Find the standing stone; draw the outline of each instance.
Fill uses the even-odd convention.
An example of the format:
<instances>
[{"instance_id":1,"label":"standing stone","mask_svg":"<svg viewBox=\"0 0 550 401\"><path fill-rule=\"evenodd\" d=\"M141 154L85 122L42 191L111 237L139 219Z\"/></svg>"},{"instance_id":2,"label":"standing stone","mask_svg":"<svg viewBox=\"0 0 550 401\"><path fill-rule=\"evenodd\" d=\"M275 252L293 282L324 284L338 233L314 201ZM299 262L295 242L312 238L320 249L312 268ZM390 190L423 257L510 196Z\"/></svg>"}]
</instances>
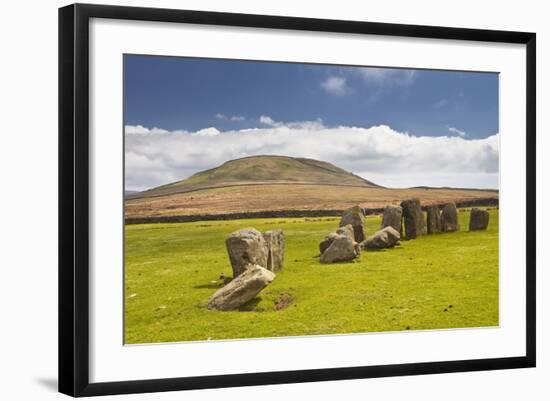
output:
<instances>
[{"instance_id":1,"label":"standing stone","mask_svg":"<svg viewBox=\"0 0 550 401\"><path fill-rule=\"evenodd\" d=\"M261 233L254 228L240 230L232 233L226 240L226 245L233 271L233 278L235 278L245 271L246 267L251 264L259 265L266 268L268 258L267 245Z\"/></svg>"},{"instance_id":2,"label":"standing stone","mask_svg":"<svg viewBox=\"0 0 550 401\"><path fill-rule=\"evenodd\" d=\"M337 262L350 261L354 259L359 256L360 252L360 248L358 244L351 239L345 235L336 234L336 236L330 245L322 254L320 258L320 263L330 263Z\"/></svg>"},{"instance_id":3,"label":"standing stone","mask_svg":"<svg viewBox=\"0 0 550 401\"><path fill-rule=\"evenodd\" d=\"M441 232L441 217L439 209L437 205L428 205L427 208L427 230L428 234L436 233Z\"/></svg>"},{"instance_id":4,"label":"standing stone","mask_svg":"<svg viewBox=\"0 0 550 401\"><path fill-rule=\"evenodd\" d=\"M387 226L369 237L361 243L361 247L365 249L380 249L392 247L398 244L400 239L400 233L396 231L393 227Z\"/></svg>"},{"instance_id":5,"label":"standing stone","mask_svg":"<svg viewBox=\"0 0 550 401\"><path fill-rule=\"evenodd\" d=\"M341 227L351 224L353 228L354 232L354 238L356 242L360 243L365 239L364 232L364 220L365 216L362 209L358 205L344 211L342 218L339 225Z\"/></svg>"},{"instance_id":6,"label":"standing stone","mask_svg":"<svg viewBox=\"0 0 550 401\"><path fill-rule=\"evenodd\" d=\"M489 211L483 210L476 208L472 208L470 215L469 230L471 231L482 230L486 230L489 222Z\"/></svg>"},{"instance_id":7,"label":"standing stone","mask_svg":"<svg viewBox=\"0 0 550 401\"><path fill-rule=\"evenodd\" d=\"M456 206L454 203L449 203L444 206L441 213L441 232L453 232L459 230L458 218Z\"/></svg>"},{"instance_id":8,"label":"standing stone","mask_svg":"<svg viewBox=\"0 0 550 401\"><path fill-rule=\"evenodd\" d=\"M284 255L285 245L284 234L282 230L278 229L279 230L275 230L264 232L263 235L267 248L267 261L266 268L273 272L277 272L283 269Z\"/></svg>"},{"instance_id":9,"label":"standing stone","mask_svg":"<svg viewBox=\"0 0 550 401\"><path fill-rule=\"evenodd\" d=\"M419 199L410 199L402 202L401 205L403 213L404 224L405 232L405 239L414 239L418 237L427 233L426 222L421 208Z\"/></svg>"},{"instance_id":10,"label":"standing stone","mask_svg":"<svg viewBox=\"0 0 550 401\"><path fill-rule=\"evenodd\" d=\"M274 273L258 265L249 265L239 276L217 291L210 299L207 306L210 309L223 310L223 311L236 309L252 299L269 284L276 278Z\"/></svg>"},{"instance_id":11,"label":"standing stone","mask_svg":"<svg viewBox=\"0 0 550 401\"><path fill-rule=\"evenodd\" d=\"M381 226L381 229L389 226L393 228L401 234L402 232L402 220L403 210L401 206L388 205L384 209Z\"/></svg>"}]
</instances>

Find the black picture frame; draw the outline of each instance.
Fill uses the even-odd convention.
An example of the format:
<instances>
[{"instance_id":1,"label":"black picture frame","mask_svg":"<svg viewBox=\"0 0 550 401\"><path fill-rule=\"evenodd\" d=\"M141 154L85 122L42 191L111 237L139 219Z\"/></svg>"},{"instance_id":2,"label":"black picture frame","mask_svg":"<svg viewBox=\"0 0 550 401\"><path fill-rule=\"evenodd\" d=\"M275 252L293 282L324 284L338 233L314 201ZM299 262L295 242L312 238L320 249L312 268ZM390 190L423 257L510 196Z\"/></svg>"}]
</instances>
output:
<instances>
[{"instance_id":1,"label":"black picture frame","mask_svg":"<svg viewBox=\"0 0 550 401\"><path fill-rule=\"evenodd\" d=\"M534 367L536 362L536 311L535 298L536 262L535 258L536 230L536 159L536 34L531 33L349 21L164 9L78 4L59 8L59 391L72 396L87 396L228 387L351 379ZM358 366L338 368L172 378L115 382L89 383L89 190L89 99L88 65L89 57L89 22L91 18L169 22L179 23L344 33L524 44L526 48L526 187L526 328L525 356L503 358L443 361L374 366Z\"/></svg>"}]
</instances>

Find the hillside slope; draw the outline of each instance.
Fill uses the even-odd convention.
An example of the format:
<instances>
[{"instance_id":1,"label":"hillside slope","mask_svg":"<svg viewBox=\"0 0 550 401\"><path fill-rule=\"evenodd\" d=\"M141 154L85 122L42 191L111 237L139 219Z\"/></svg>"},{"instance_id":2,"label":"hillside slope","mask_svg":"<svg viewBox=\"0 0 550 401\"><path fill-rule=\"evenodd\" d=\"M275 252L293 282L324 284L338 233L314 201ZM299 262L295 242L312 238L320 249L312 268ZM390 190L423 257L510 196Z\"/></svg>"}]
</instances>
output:
<instances>
[{"instance_id":1,"label":"hillside slope","mask_svg":"<svg viewBox=\"0 0 550 401\"><path fill-rule=\"evenodd\" d=\"M197 173L186 179L135 194L127 195L125 203L125 219L136 219L177 216L231 215L237 213L277 212L284 211L306 211L311 215L317 213L324 215L326 211L341 210L356 205L366 208L381 208L389 204L398 204L404 199L413 197L421 199L422 204L440 204L448 202L465 202L491 200L498 200L498 191L486 190L420 187L404 189L384 188L329 163L311 159L276 156L256 156L229 161L215 168Z\"/></svg>"},{"instance_id":2,"label":"hillside slope","mask_svg":"<svg viewBox=\"0 0 550 401\"><path fill-rule=\"evenodd\" d=\"M128 196L129 199L177 194L206 189L232 186L251 185L295 184L353 186L372 188L378 188L379 186L371 182L329 163L312 159L281 156L253 156L229 161L215 168L199 172L186 179Z\"/></svg>"}]
</instances>

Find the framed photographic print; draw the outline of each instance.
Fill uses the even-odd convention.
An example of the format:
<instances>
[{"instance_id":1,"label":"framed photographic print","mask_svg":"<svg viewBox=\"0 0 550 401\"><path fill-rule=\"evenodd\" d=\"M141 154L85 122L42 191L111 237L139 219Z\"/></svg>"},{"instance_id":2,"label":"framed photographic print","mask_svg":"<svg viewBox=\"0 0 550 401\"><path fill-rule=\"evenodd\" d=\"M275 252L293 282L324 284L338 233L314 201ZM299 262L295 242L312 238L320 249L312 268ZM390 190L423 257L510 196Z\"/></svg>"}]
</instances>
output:
<instances>
[{"instance_id":1,"label":"framed photographic print","mask_svg":"<svg viewBox=\"0 0 550 401\"><path fill-rule=\"evenodd\" d=\"M535 33L530 33L208 12L76 4L59 9L59 390L65 394L83 396L532 367L535 363Z\"/></svg>"}]
</instances>

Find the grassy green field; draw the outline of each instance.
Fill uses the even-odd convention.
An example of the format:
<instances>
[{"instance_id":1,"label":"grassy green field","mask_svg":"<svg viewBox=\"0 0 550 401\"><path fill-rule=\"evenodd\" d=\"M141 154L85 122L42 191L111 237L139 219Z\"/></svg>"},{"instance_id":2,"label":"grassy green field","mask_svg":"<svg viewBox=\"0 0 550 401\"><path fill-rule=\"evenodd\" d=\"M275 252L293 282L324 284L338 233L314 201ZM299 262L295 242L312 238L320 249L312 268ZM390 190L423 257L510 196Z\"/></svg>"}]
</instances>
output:
<instances>
[{"instance_id":1,"label":"grassy green field","mask_svg":"<svg viewBox=\"0 0 550 401\"><path fill-rule=\"evenodd\" d=\"M467 232L469 212L459 212L461 232L425 236L411 241L404 241L397 248L371 252L365 250L355 262L326 265L319 264L318 243L328 233L337 229L339 218L304 219L300 218L239 220L170 224L126 225L125 296L125 340L127 344L183 341L388 331L493 326L498 325L498 211L492 209L488 231ZM257 297L239 311L225 312L207 310L206 305L209 298L221 285L220 272L231 277L231 269L224 242L228 233L246 227L254 227L261 231L279 228L284 230L286 241L285 266L272 283ZM367 217L367 236L379 228L380 216Z\"/></svg>"}]
</instances>

